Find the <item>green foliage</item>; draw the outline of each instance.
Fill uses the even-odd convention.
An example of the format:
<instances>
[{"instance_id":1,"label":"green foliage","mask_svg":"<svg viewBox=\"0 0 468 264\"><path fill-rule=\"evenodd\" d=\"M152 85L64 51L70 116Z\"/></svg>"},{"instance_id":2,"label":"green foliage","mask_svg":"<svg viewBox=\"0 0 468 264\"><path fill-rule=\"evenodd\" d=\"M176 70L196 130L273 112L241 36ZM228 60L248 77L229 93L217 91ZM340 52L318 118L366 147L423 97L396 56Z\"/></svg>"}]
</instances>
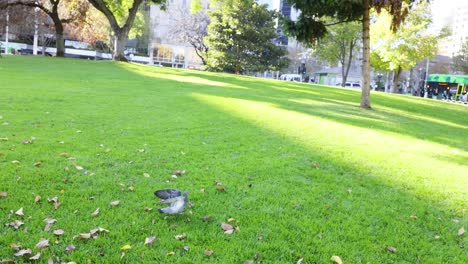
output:
<instances>
[{"instance_id":1,"label":"green foliage","mask_svg":"<svg viewBox=\"0 0 468 264\"><path fill-rule=\"evenodd\" d=\"M207 65L213 70L224 71L239 73L247 71L262 71L270 69L278 69L286 65L286 52L285 48L276 46L272 41L276 36L275 25L274 19L278 16L275 12L267 10L266 6L258 4L253 1L236 1L228 7L224 8L220 8L210 13L211 21L206 39L206 43L209 49Z\"/></svg>"},{"instance_id":2,"label":"green foliage","mask_svg":"<svg viewBox=\"0 0 468 264\"><path fill-rule=\"evenodd\" d=\"M181 70L111 62L63 59L27 56L4 56L1 61L0 81L0 192L7 192L7 197L0 196L0 258L6 262L27 263L30 257L39 252L41 256L37 263L47 263L48 259L80 263L211 263L236 264L254 260L264 263L307 263L331 263L330 257L336 255L347 263L468 263L467 234L458 237L457 230L468 226L467 209L468 156L466 106L382 93L373 93L375 111L364 111L353 104L360 99L357 91L207 72ZM155 211L160 207L153 191L165 188L176 188L190 191L189 200L193 205L185 214L166 217ZM108 229L95 239L82 239L73 237L97 227ZM15 258L11 243L32 249L33 254ZM220 226L230 218L236 219L228 223L240 227L230 235L224 233ZM42 237L50 241L48 248L40 249L34 247ZM44 231L46 217L56 219L50 231ZM186 174L174 179L170 175L174 169L186 170ZM57 209L46 200L56 195L61 205ZM151 245L144 245L145 237L156 236L157 240ZM24 223L17 231L8 224L16 220ZM66 231L61 237L51 233L57 228ZM76 249L66 254L64 249L72 243ZM186 240L176 240L174 236L185 233ZM24 217L13 214L20 208L24 209ZM109 202L120 200L119 206L111 207ZM124 244L133 247L122 254ZM389 246L396 248L395 254L385 249ZM205 250L215 251L212 256L204 255ZM40 202L34 203L35 195L43 197ZM35 136L32 144L21 143ZM92 217L97 207L101 213ZM220 183L226 191L218 190Z\"/></svg>"},{"instance_id":3,"label":"green foliage","mask_svg":"<svg viewBox=\"0 0 468 264\"><path fill-rule=\"evenodd\" d=\"M453 58L453 70L458 71L465 74L468 74L468 39L467 37L465 41L464 41L460 50Z\"/></svg>"},{"instance_id":4,"label":"green foliage","mask_svg":"<svg viewBox=\"0 0 468 264\"><path fill-rule=\"evenodd\" d=\"M392 18L387 12L383 12L377 17L377 21L371 27L371 44L372 48L371 57L371 64L376 70L395 71L400 68L404 70L410 69L418 62L428 57L432 57L437 51L438 40L444 36L432 34L426 32L431 22L431 16L430 9L427 3L423 2L414 7L413 10L399 29L395 32L389 31L388 28L392 22Z\"/></svg>"}]
</instances>

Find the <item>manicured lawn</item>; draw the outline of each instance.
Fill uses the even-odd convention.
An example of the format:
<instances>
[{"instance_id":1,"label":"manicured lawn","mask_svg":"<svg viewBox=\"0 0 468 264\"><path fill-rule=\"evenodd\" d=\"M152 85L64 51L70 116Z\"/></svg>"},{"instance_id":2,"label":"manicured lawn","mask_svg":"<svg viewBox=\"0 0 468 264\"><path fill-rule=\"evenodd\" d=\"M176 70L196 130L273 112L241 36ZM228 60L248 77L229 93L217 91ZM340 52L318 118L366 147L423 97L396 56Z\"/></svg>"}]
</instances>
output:
<instances>
[{"instance_id":1,"label":"manicured lawn","mask_svg":"<svg viewBox=\"0 0 468 264\"><path fill-rule=\"evenodd\" d=\"M38 262L47 263L48 258L87 263L243 263L249 259L266 263L295 263L302 257L302 263L332 263L331 256L338 256L346 263L468 263L468 235L457 235L462 227L468 230L468 106L397 95L372 93L372 111L357 108L360 95L358 91L193 71L177 70L128 64L65 59L10 56L0 60L0 192L5 192L0 199L0 259L15 259L20 263L41 252ZM162 188L177 188L188 191L192 205L184 215L160 216L154 191ZM106 228L96 239L73 238L98 227ZM31 255L15 258L11 243L33 250ZM226 235L220 227L227 222L238 229ZM49 240L49 246L42 249L34 247L43 238ZM45 218L57 219L46 232ZM145 237L157 236L153 244L144 245ZM58 195L59 208L46 201ZM8 224L16 220L24 222L17 230ZM186 170L186 174L173 178L171 171ZM65 247L74 244L75 250L65 254ZM65 234L58 236L52 233L61 228ZM119 200L119 205L112 207L108 203ZM174 237L186 233L186 238L179 240ZM22 140L33 139L32 143L23 145ZM23 207L24 216L14 214ZM98 207L100 211L96 217L91 215Z\"/></svg>"}]
</instances>

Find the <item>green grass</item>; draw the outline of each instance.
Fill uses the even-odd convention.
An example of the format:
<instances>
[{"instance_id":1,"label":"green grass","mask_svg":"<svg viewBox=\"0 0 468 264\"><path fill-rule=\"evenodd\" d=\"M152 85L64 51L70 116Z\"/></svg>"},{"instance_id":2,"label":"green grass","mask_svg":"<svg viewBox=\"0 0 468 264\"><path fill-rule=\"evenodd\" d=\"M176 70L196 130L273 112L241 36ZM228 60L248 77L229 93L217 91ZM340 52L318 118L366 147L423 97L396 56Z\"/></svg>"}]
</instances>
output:
<instances>
[{"instance_id":1,"label":"green grass","mask_svg":"<svg viewBox=\"0 0 468 264\"><path fill-rule=\"evenodd\" d=\"M330 263L331 256L337 255L346 263L426 263L468 263L468 235L456 235L461 226L468 230L467 204L468 198L468 107L425 99L379 93L372 93L373 111L358 108L360 92L350 90L219 74L116 63L49 58L5 56L0 61L0 137L9 139L0 142L0 192L7 192L9 196L0 199L0 259L12 259L15 251L9 245L14 243L41 253L40 263L52 257L79 263L243 263L256 257L264 263L294 263L303 256L305 263ZM188 189L193 207L183 215L165 217L157 213L158 204L152 192L164 188ZM82 240L72 237L98 227L109 229L96 239ZM240 228L231 235L224 234L219 226L230 218L236 218L231 224ZM44 231L46 217L58 219L50 231ZM41 238L49 239L51 245L44 249L34 248ZM56 195L62 204L57 210L46 200ZM175 179L170 176L173 169L184 169L188 173ZM7 224L17 219L25 223L17 231ZM152 245L144 245L145 238L153 235L158 238ZM56 238L51 231L62 228L66 234ZM121 259L121 247L128 244L132 246ZM12 213L22 207L26 216L20 217ZM77 248L68 254L63 252L70 243ZM187 234L186 240L175 240L174 235ZM33 144L22 144L21 140L36 138ZM216 181L221 182L226 192L218 191ZM120 206L110 207L109 202L120 200ZM94 218L90 215L99 206L100 214ZM214 251L213 256L204 255L205 249ZM396 253L388 252L387 246L396 247ZM37 194L43 198L39 203L33 202ZM208 214L212 217L206 222L201 219ZM28 258L14 257L20 263ZM152 207L153 211L145 212L144 207ZM78 171L73 164L84 167Z\"/></svg>"}]
</instances>

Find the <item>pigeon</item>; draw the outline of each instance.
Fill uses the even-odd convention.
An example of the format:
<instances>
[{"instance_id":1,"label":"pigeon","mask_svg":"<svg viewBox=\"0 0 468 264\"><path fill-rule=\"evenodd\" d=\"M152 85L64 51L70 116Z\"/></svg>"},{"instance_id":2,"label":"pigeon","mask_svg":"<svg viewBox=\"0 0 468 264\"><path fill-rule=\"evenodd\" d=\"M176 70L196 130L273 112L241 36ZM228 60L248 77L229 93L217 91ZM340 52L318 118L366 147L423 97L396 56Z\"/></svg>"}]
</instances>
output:
<instances>
[{"instance_id":1,"label":"pigeon","mask_svg":"<svg viewBox=\"0 0 468 264\"><path fill-rule=\"evenodd\" d=\"M182 195L179 190L175 189L165 189L163 190L159 190L154 193L159 198L163 199L164 200L159 203L162 204L170 204L170 206L164 208L158 209L158 212L162 213L171 214L180 214L184 212L185 207L188 203L188 191L185 191Z\"/></svg>"}]
</instances>

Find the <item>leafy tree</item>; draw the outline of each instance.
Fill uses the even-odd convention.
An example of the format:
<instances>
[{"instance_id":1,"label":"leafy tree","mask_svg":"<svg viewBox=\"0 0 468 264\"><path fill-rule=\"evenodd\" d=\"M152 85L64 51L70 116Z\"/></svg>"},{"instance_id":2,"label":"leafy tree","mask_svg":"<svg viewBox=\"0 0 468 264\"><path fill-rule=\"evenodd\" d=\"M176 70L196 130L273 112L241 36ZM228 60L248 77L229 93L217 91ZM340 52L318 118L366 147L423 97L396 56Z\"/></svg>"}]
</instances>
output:
<instances>
[{"instance_id":1,"label":"leafy tree","mask_svg":"<svg viewBox=\"0 0 468 264\"><path fill-rule=\"evenodd\" d=\"M206 37L206 42L209 49L207 62L209 67L214 70L233 72L237 74L247 71L263 71L269 69L277 69L283 67L286 63L285 55L287 51L282 47L277 46L271 41L276 37L275 24L274 20L277 16L276 12L267 10L266 5L259 5L254 0L244 1L234 1L225 8L221 7L210 13L211 23L208 29L208 37Z\"/></svg>"},{"instance_id":2,"label":"leafy tree","mask_svg":"<svg viewBox=\"0 0 468 264\"><path fill-rule=\"evenodd\" d=\"M54 24L56 41L56 49L57 47L56 56L59 57L63 57L65 52L64 33L64 24L70 23L79 19L82 19L87 14L88 6L84 0L6 0L0 4L0 8L19 5L26 6L34 8L38 8L50 17Z\"/></svg>"},{"instance_id":3,"label":"leafy tree","mask_svg":"<svg viewBox=\"0 0 468 264\"><path fill-rule=\"evenodd\" d=\"M134 24L140 6L145 0L88 0L95 8L104 14L107 19L114 34L115 39L114 42L114 60L121 61L127 61L124 52L125 46L131 29ZM151 3L160 4L164 7L167 0L150 0Z\"/></svg>"},{"instance_id":4,"label":"leafy tree","mask_svg":"<svg viewBox=\"0 0 468 264\"><path fill-rule=\"evenodd\" d=\"M468 74L468 39L467 37L465 41L462 45L462 47L458 53L453 58L453 70L464 73L464 74Z\"/></svg>"},{"instance_id":5,"label":"leafy tree","mask_svg":"<svg viewBox=\"0 0 468 264\"><path fill-rule=\"evenodd\" d=\"M342 66L342 85L344 88L352 61L356 56L360 48L361 28L359 24L355 22L349 22L351 23L346 23L330 26L329 30L329 34L325 35L317 44L315 53L319 59L335 65L338 61Z\"/></svg>"},{"instance_id":6,"label":"leafy tree","mask_svg":"<svg viewBox=\"0 0 468 264\"><path fill-rule=\"evenodd\" d=\"M325 1L321 0L286 0L301 12L296 21L284 20L285 30L300 41L308 44L324 37L327 33L327 26L342 22L359 21L362 23L363 66L361 107L371 109L370 96L370 9L373 8L379 13L383 10L387 10L393 19L389 27L395 31L406 17L413 3L419 0L329 0ZM332 17L334 22L330 23L330 17Z\"/></svg>"},{"instance_id":7,"label":"leafy tree","mask_svg":"<svg viewBox=\"0 0 468 264\"><path fill-rule=\"evenodd\" d=\"M393 87L392 92L397 94L398 90L398 85L402 71L411 69L417 62L429 57L433 57L437 52L437 48L438 40L444 37L445 31L437 35L425 33L431 22L431 14L429 6L427 2L422 2L414 7L412 11L402 25L396 32L388 31L387 29L391 22L391 16L385 11L381 13L376 22L371 27L371 41L373 48L371 55L371 65L378 70L389 71L394 71Z\"/></svg>"}]
</instances>

